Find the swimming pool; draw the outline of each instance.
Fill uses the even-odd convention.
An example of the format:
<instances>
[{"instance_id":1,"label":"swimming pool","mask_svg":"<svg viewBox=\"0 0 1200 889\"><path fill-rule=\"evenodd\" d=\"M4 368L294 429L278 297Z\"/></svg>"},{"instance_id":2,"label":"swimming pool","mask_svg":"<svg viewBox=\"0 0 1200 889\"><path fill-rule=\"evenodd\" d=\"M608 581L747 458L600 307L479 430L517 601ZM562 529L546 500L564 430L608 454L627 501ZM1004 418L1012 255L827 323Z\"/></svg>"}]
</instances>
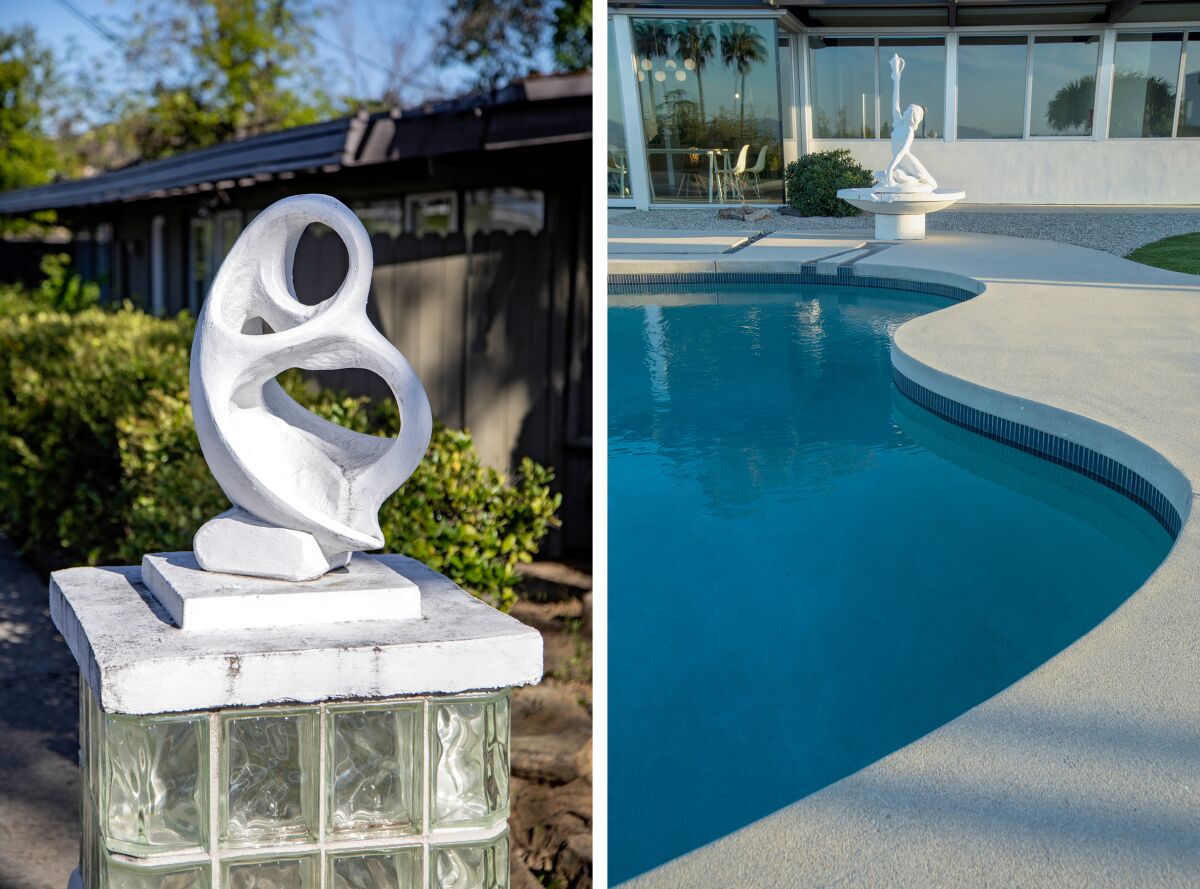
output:
<instances>
[{"instance_id":1,"label":"swimming pool","mask_svg":"<svg viewBox=\"0 0 1200 889\"><path fill-rule=\"evenodd\" d=\"M870 288L730 286L629 298L646 304L609 309L609 862L612 882L630 878L797 800L927 733L1010 684L1085 633L1137 589L1168 552L1172 540L1155 519L1120 494L1069 470L946 423L904 398L892 384L888 337L903 321L951 304L942 298Z\"/></svg>"}]
</instances>

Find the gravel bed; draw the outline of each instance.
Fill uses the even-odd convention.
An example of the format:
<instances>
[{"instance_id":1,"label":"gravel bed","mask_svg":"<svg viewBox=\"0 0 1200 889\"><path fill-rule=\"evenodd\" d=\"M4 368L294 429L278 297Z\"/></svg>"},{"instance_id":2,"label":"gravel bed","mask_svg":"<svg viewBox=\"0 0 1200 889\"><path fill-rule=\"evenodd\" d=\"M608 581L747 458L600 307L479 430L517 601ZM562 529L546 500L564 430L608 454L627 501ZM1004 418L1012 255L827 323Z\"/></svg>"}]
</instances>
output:
<instances>
[{"instance_id":1,"label":"gravel bed","mask_svg":"<svg viewBox=\"0 0 1200 889\"><path fill-rule=\"evenodd\" d=\"M1100 250L1123 256L1140 246L1174 235L1200 231L1200 212L1125 211L1121 210L1012 212L993 209L983 212L949 209L926 216L929 231L958 231L1052 240ZM871 230L873 224L869 215L853 217L798 217L775 214L769 219L754 223L718 219L716 210L610 211L609 224L650 228L705 231L728 230L781 231L813 230L854 231Z\"/></svg>"}]
</instances>

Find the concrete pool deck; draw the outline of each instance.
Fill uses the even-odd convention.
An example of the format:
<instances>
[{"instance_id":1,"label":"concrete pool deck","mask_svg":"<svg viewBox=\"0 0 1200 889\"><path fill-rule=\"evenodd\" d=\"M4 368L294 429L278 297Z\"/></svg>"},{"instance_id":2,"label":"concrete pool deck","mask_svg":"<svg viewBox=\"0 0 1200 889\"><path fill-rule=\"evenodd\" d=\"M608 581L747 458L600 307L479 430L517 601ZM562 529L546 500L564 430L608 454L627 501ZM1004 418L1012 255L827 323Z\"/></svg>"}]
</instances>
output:
<instances>
[{"instance_id":1,"label":"concrete pool deck","mask_svg":"<svg viewBox=\"0 0 1200 889\"><path fill-rule=\"evenodd\" d=\"M1148 581L1100 625L1020 681L935 731L827 788L625 884L630 887L981 887L1192 887L1200 885L1200 516L1195 508L1200 487L1200 278L1151 268L1104 253L1059 243L985 235L933 233L924 241L895 244L844 263L846 273L985 288L979 296L906 323L895 334L892 363L909 379L956 402L1081 443L1139 472L1170 500L1184 522L1171 552ZM678 272L660 262L623 257L620 274ZM759 241L723 258L744 257Z\"/></svg>"}]
</instances>

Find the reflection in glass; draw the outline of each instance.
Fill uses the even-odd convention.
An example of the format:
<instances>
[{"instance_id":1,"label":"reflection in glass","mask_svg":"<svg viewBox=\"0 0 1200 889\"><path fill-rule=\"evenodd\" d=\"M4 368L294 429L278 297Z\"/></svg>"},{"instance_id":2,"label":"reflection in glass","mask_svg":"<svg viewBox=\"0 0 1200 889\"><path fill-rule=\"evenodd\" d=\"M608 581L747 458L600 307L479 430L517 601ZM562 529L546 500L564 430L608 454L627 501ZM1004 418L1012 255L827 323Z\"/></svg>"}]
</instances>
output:
<instances>
[{"instance_id":1,"label":"reflection in glass","mask_svg":"<svg viewBox=\"0 0 1200 889\"><path fill-rule=\"evenodd\" d=\"M1027 38L1023 36L964 36L960 37L958 55L958 118L957 135L958 139L1022 138L1024 134L1027 46Z\"/></svg>"},{"instance_id":2,"label":"reflection in glass","mask_svg":"<svg viewBox=\"0 0 1200 889\"><path fill-rule=\"evenodd\" d=\"M1179 110L1177 136L1200 136L1200 32L1192 32L1187 43L1185 65L1182 87L1183 94Z\"/></svg>"},{"instance_id":3,"label":"reflection in glass","mask_svg":"<svg viewBox=\"0 0 1200 889\"><path fill-rule=\"evenodd\" d=\"M784 139L795 139L792 109L796 107L796 102L793 78L793 69L794 61L790 36L780 35L778 46L781 97L782 99L782 135Z\"/></svg>"},{"instance_id":4,"label":"reflection in glass","mask_svg":"<svg viewBox=\"0 0 1200 889\"><path fill-rule=\"evenodd\" d=\"M810 87L815 138L873 138L875 134L875 50L873 38L838 38L809 36Z\"/></svg>"},{"instance_id":5,"label":"reflection in glass","mask_svg":"<svg viewBox=\"0 0 1200 889\"><path fill-rule=\"evenodd\" d=\"M610 197L627 198L631 196L627 151L627 141L622 104L622 94L620 89L618 59L615 43L615 25L611 18L608 22L608 123L607 172L607 193Z\"/></svg>"},{"instance_id":6,"label":"reflection in glass","mask_svg":"<svg viewBox=\"0 0 1200 889\"><path fill-rule=\"evenodd\" d=\"M915 134L917 138L941 138L944 134L945 84L945 40L939 38L881 38L879 42L879 94L881 98L881 110L889 107L892 88L888 63L893 54L899 54L905 63L901 85L901 100L904 107L914 103L924 109L924 116ZM891 114L880 112L880 136L890 138L892 129Z\"/></svg>"},{"instance_id":7,"label":"reflection in glass","mask_svg":"<svg viewBox=\"0 0 1200 889\"><path fill-rule=\"evenodd\" d=\"M781 129L775 22L640 19L632 23L639 95L653 199L657 201L708 202L781 202L782 196Z\"/></svg>"},{"instance_id":8,"label":"reflection in glass","mask_svg":"<svg viewBox=\"0 0 1200 889\"><path fill-rule=\"evenodd\" d=\"M1124 33L1117 36L1114 63L1115 70L1109 132L1110 137L1170 137L1172 130L1176 95L1175 91L1182 44L1182 33Z\"/></svg>"},{"instance_id":9,"label":"reflection in glass","mask_svg":"<svg viewBox=\"0 0 1200 889\"><path fill-rule=\"evenodd\" d=\"M1082 36L1035 36L1032 60L1032 95L1030 136L1091 135L1093 126L1099 41L1098 35Z\"/></svg>"}]
</instances>

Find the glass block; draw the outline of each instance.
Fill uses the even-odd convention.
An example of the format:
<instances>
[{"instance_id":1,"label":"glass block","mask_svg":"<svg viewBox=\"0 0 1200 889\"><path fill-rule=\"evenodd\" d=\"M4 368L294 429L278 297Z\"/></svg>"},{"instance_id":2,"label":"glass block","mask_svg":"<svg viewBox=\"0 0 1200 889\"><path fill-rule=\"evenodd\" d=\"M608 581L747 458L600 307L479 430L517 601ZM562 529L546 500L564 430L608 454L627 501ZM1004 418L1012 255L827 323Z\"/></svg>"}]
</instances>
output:
<instances>
[{"instance_id":1,"label":"glass block","mask_svg":"<svg viewBox=\"0 0 1200 889\"><path fill-rule=\"evenodd\" d=\"M221 759L222 763L220 815L222 841L230 845L247 845L308 840L314 837L316 829L318 775L315 708L304 709L243 711L223 714L221 724Z\"/></svg>"},{"instance_id":2,"label":"glass block","mask_svg":"<svg viewBox=\"0 0 1200 889\"><path fill-rule=\"evenodd\" d=\"M207 715L140 716L136 717L104 714L103 787L100 802L105 814L104 825L109 850L137 855L204 846L208 840L209 735Z\"/></svg>"},{"instance_id":3,"label":"glass block","mask_svg":"<svg viewBox=\"0 0 1200 889\"><path fill-rule=\"evenodd\" d=\"M507 815L509 788L509 699L507 693L483 697L439 699L431 702L432 818L434 828L487 824Z\"/></svg>"},{"instance_id":4,"label":"glass block","mask_svg":"<svg viewBox=\"0 0 1200 889\"><path fill-rule=\"evenodd\" d=\"M457 844L432 847L430 851L430 889L508 889L509 882L508 838L506 834L493 841L477 844Z\"/></svg>"},{"instance_id":5,"label":"glass block","mask_svg":"<svg viewBox=\"0 0 1200 889\"><path fill-rule=\"evenodd\" d=\"M340 837L420 833L421 828L423 717L423 705L418 703L331 707L328 712L327 739L328 830Z\"/></svg>"},{"instance_id":6,"label":"glass block","mask_svg":"<svg viewBox=\"0 0 1200 889\"><path fill-rule=\"evenodd\" d=\"M103 716L94 693L81 672L79 677L80 695L80 766L82 771L81 780L94 801L99 801L101 781L100 752L103 741Z\"/></svg>"},{"instance_id":7,"label":"glass block","mask_svg":"<svg viewBox=\"0 0 1200 889\"><path fill-rule=\"evenodd\" d=\"M276 856L239 861L223 860L221 886L225 889L319 889L317 855L297 855L293 856Z\"/></svg>"},{"instance_id":8,"label":"glass block","mask_svg":"<svg viewBox=\"0 0 1200 889\"><path fill-rule=\"evenodd\" d=\"M194 863L152 867L131 866L110 859L106 865L106 889L210 889L211 882L208 864L198 864Z\"/></svg>"},{"instance_id":9,"label":"glass block","mask_svg":"<svg viewBox=\"0 0 1200 889\"><path fill-rule=\"evenodd\" d=\"M88 791L84 787L81 791L81 828L80 861L79 866L83 889L101 889L102 877L102 866L104 853L102 848L103 838L100 832L96 807Z\"/></svg>"},{"instance_id":10,"label":"glass block","mask_svg":"<svg viewBox=\"0 0 1200 889\"><path fill-rule=\"evenodd\" d=\"M344 853L330 856L327 880L327 889L421 889L422 850L419 846L400 849L381 851Z\"/></svg>"}]
</instances>

